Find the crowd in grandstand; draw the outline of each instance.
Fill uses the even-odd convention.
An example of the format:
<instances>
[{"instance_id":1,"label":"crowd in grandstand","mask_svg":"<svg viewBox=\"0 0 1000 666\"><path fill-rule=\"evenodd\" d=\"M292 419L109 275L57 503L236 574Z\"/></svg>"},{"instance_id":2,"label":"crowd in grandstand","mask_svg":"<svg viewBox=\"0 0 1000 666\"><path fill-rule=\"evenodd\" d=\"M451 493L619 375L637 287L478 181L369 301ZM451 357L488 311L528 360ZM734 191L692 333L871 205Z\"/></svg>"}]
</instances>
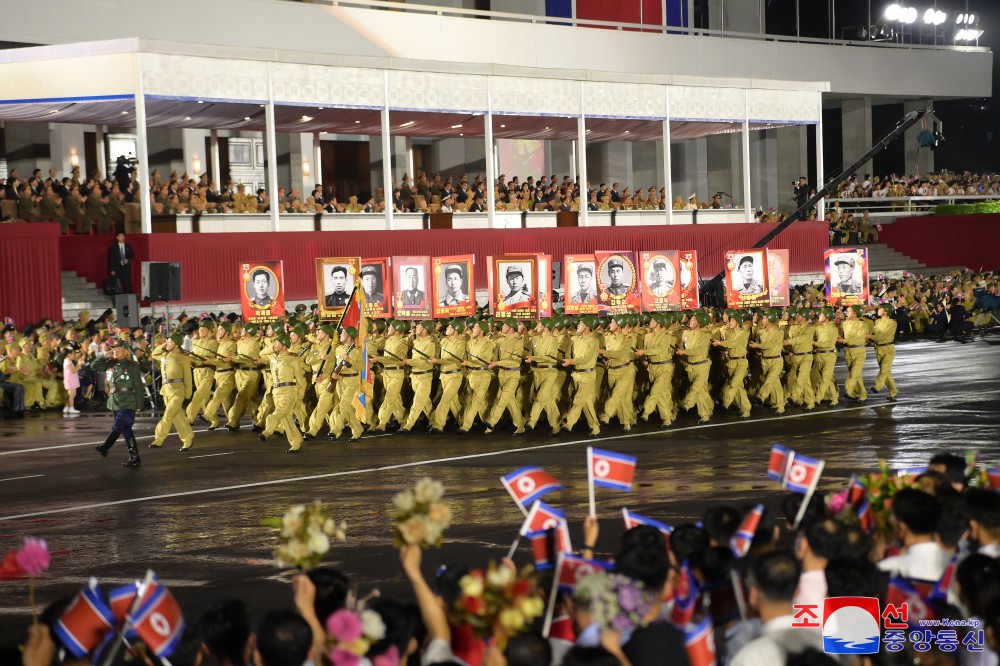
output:
<instances>
[{"instance_id":1,"label":"crowd in grandstand","mask_svg":"<svg viewBox=\"0 0 1000 666\"><path fill-rule=\"evenodd\" d=\"M950 197L955 196L1000 196L1000 175L992 174L976 174L967 171L961 174L947 171L936 173L929 173L922 176L892 174L880 177L866 174L860 179L854 174L838 186L835 197L839 199L854 198Z\"/></svg>"}]
</instances>

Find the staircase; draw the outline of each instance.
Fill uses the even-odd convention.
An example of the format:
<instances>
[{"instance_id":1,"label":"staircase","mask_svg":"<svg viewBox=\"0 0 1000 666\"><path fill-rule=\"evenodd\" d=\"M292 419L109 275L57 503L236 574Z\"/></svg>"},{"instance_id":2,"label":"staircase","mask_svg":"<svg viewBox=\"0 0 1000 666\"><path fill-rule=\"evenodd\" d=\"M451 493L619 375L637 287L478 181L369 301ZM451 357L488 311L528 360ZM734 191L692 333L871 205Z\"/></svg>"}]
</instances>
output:
<instances>
[{"instance_id":1,"label":"staircase","mask_svg":"<svg viewBox=\"0 0 1000 666\"><path fill-rule=\"evenodd\" d=\"M78 319L81 311L86 310L90 311L91 317L96 320L107 308L112 307L112 298L106 295L94 284L79 276L74 271L61 271L62 297L62 316L65 321Z\"/></svg>"},{"instance_id":2,"label":"staircase","mask_svg":"<svg viewBox=\"0 0 1000 666\"><path fill-rule=\"evenodd\" d=\"M881 274L889 278L896 278L901 277L903 273L919 273L924 275L945 274L957 269L962 270L966 267L929 267L923 263L897 251L885 244L876 243L865 246L868 250L869 274L871 278Z\"/></svg>"}]
</instances>

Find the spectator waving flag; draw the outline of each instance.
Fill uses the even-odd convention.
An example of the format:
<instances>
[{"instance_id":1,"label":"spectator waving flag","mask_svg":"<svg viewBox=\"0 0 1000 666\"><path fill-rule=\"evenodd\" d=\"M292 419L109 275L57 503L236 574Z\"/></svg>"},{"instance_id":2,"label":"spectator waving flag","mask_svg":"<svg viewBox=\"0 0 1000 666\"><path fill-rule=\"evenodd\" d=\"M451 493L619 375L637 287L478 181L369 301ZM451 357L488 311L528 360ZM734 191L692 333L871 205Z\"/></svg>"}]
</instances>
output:
<instances>
[{"instance_id":1,"label":"spectator waving flag","mask_svg":"<svg viewBox=\"0 0 1000 666\"><path fill-rule=\"evenodd\" d=\"M158 657L168 657L174 650L180 641L185 626L180 607L173 595L164 587L158 586L151 592L143 595L140 607L129 619L129 623L151 651Z\"/></svg>"},{"instance_id":2,"label":"spectator waving flag","mask_svg":"<svg viewBox=\"0 0 1000 666\"><path fill-rule=\"evenodd\" d=\"M580 556L568 553L560 553L557 562L556 578L560 590L570 593L574 591L578 582L584 578L600 571L609 569L610 565L605 562L584 558Z\"/></svg>"},{"instance_id":3,"label":"spectator waving flag","mask_svg":"<svg viewBox=\"0 0 1000 666\"><path fill-rule=\"evenodd\" d=\"M685 632L685 646L691 666L716 666L716 654L714 638L714 628L710 614L695 625L689 626Z\"/></svg>"},{"instance_id":4,"label":"spectator waving flag","mask_svg":"<svg viewBox=\"0 0 1000 666\"><path fill-rule=\"evenodd\" d=\"M526 536L530 533L542 530L553 529L558 528L560 522L565 522L565 513L562 511L540 501L536 500L532 505L519 532L521 536Z\"/></svg>"},{"instance_id":5,"label":"spectator waving flag","mask_svg":"<svg viewBox=\"0 0 1000 666\"><path fill-rule=\"evenodd\" d=\"M952 584L959 557L956 552L950 559L941 577L931 590L929 596L932 601L946 602L948 597L948 592Z\"/></svg>"},{"instance_id":6,"label":"spectator waving flag","mask_svg":"<svg viewBox=\"0 0 1000 666\"><path fill-rule=\"evenodd\" d=\"M698 592L697 584L690 570L689 563L685 560L681 565L674 591L674 598L669 621L678 628L683 629L693 620Z\"/></svg>"},{"instance_id":7,"label":"spectator waving flag","mask_svg":"<svg viewBox=\"0 0 1000 666\"><path fill-rule=\"evenodd\" d=\"M630 511L624 507L622 510L626 531L638 525L646 525L657 529L664 534L668 544L673 528L670 526L656 520Z\"/></svg>"},{"instance_id":8,"label":"spectator waving flag","mask_svg":"<svg viewBox=\"0 0 1000 666\"><path fill-rule=\"evenodd\" d=\"M757 530L761 521L764 510L764 505L757 504L745 518L730 541L730 547L737 558L743 558L749 550Z\"/></svg>"},{"instance_id":9,"label":"spectator waving flag","mask_svg":"<svg viewBox=\"0 0 1000 666\"><path fill-rule=\"evenodd\" d=\"M75 657L82 659L103 643L105 637L116 623L116 618L103 600L96 579L91 578L86 588L81 591L60 618L53 628L54 632Z\"/></svg>"},{"instance_id":10,"label":"spectator waving flag","mask_svg":"<svg viewBox=\"0 0 1000 666\"><path fill-rule=\"evenodd\" d=\"M539 467L524 467L501 477L501 482L521 509L527 514L526 507L536 500L553 491L560 490L564 487L557 479Z\"/></svg>"},{"instance_id":11,"label":"spectator waving flag","mask_svg":"<svg viewBox=\"0 0 1000 666\"><path fill-rule=\"evenodd\" d=\"M632 489L637 459L633 456L587 447L588 481L590 505L590 516L596 516L595 485L615 489L628 491Z\"/></svg>"}]
</instances>

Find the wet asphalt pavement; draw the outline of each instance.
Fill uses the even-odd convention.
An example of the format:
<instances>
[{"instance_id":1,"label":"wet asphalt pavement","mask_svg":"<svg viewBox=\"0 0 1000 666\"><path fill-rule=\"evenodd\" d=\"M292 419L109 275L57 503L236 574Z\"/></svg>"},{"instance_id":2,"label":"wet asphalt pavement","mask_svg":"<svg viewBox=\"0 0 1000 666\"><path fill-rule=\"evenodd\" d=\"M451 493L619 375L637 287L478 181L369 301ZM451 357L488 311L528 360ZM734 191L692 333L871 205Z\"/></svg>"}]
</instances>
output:
<instances>
[{"instance_id":1,"label":"wet asphalt pavement","mask_svg":"<svg viewBox=\"0 0 1000 666\"><path fill-rule=\"evenodd\" d=\"M752 422L737 422L735 412L717 412L710 425L696 426L697 415L682 415L668 432L644 423L627 436L611 426L600 440L589 440L580 424L576 434L552 438L537 434L512 439L509 427L491 436L432 435L366 436L359 443L307 441L300 456L285 455L286 443L279 435L262 444L245 424L241 432L208 432L198 424L193 452L181 455L175 434L161 451L147 449L156 419L147 415L136 420L143 468L130 471L119 466L127 455L121 440L104 460L92 448L103 441L112 421L109 413L95 410L73 418L49 412L20 421L0 420L0 551L16 548L25 534L47 539L53 554L53 566L38 583L40 605L77 590L93 575L108 588L140 577L151 567L174 592L191 620L214 601L237 596L246 600L257 618L267 610L292 603L290 585L269 560L277 534L259 523L295 503L321 499L348 525L347 542L335 544L324 563L340 568L355 581L362 596L376 586L389 595L405 595L406 589L392 544L391 495L427 475L442 481L455 518L443 548L425 554L425 572L444 562L482 563L506 554L523 517L498 480L501 475L524 465L541 465L567 486L545 500L568 511L574 543L581 546L580 524L587 511L585 448L590 445L638 456L637 487L629 493L598 488L597 501L603 527L598 552L612 552L622 529L622 506L672 524L695 521L712 504L762 502L776 509L783 491L765 476L769 448L777 442L827 462L820 489L841 489L851 474L871 470L885 457L893 468L923 465L934 452L979 449L986 463L1000 464L1000 335L966 344L915 341L899 344L893 371L900 389L900 401L888 404L885 392L870 396L865 406L846 402L807 413L791 406L781 418L755 407ZM30 620L25 583L0 581L0 645L16 640ZM864 374L869 388L877 370L872 350ZM528 546L521 546L516 561L530 562ZM846 370L841 357L836 371L841 387Z\"/></svg>"}]
</instances>

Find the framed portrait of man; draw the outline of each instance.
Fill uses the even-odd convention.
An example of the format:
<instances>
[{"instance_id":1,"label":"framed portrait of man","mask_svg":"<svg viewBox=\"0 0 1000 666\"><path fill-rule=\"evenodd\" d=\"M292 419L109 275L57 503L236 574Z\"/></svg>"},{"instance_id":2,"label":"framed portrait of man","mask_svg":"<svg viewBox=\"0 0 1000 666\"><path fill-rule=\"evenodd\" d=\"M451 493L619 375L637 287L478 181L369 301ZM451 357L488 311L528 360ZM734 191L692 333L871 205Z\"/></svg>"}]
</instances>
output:
<instances>
[{"instance_id":1,"label":"framed portrait of man","mask_svg":"<svg viewBox=\"0 0 1000 666\"><path fill-rule=\"evenodd\" d=\"M824 252L826 280L826 290L827 302L834 305L848 305L863 304L867 302L869 295L869 266L867 256L867 248L853 248L839 249L828 249Z\"/></svg>"},{"instance_id":2,"label":"framed portrait of man","mask_svg":"<svg viewBox=\"0 0 1000 666\"><path fill-rule=\"evenodd\" d=\"M431 258L427 256L395 256L391 260L393 279L393 299L394 315L397 319L420 320L432 318L432 309L433 288L431 266Z\"/></svg>"},{"instance_id":3,"label":"framed portrait of man","mask_svg":"<svg viewBox=\"0 0 1000 666\"><path fill-rule=\"evenodd\" d=\"M280 260L240 262L241 302L244 321L252 323L270 323L286 313L282 265Z\"/></svg>"},{"instance_id":4,"label":"framed portrait of man","mask_svg":"<svg viewBox=\"0 0 1000 666\"><path fill-rule=\"evenodd\" d=\"M679 302L680 284L678 278L678 251L645 251L638 254L642 273L641 290L642 307L644 312L655 312L679 309Z\"/></svg>"},{"instance_id":5,"label":"framed portrait of man","mask_svg":"<svg viewBox=\"0 0 1000 666\"><path fill-rule=\"evenodd\" d=\"M599 312L611 314L616 314L640 311L641 307L635 252L599 251L595 253Z\"/></svg>"},{"instance_id":6,"label":"framed portrait of man","mask_svg":"<svg viewBox=\"0 0 1000 666\"><path fill-rule=\"evenodd\" d=\"M595 255L565 255L563 259L564 280L566 295L564 309L565 313L574 315L589 314L596 314L598 310L598 304L597 281L595 276L596 266Z\"/></svg>"},{"instance_id":7,"label":"framed portrait of man","mask_svg":"<svg viewBox=\"0 0 1000 666\"><path fill-rule=\"evenodd\" d=\"M775 307L787 307L790 303L789 270L789 249L773 249L767 248L766 252L767 264L767 276L770 294L770 306Z\"/></svg>"},{"instance_id":8,"label":"framed portrait of man","mask_svg":"<svg viewBox=\"0 0 1000 666\"><path fill-rule=\"evenodd\" d=\"M491 305L494 315L499 318L508 317L519 319L534 319L538 317L537 277L538 255L505 255L490 258L490 280L489 289Z\"/></svg>"},{"instance_id":9,"label":"framed portrait of man","mask_svg":"<svg viewBox=\"0 0 1000 666\"><path fill-rule=\"evenodd\" d=\"M678 305L679 310L700 308L699 289L699 277L697 251L693 250L680 250L678 254L678 270L680 286Z\"/></svg>"},{"instance_id":10,"label":"framed portrait of man","mask_svg":"<svg viewBox=\"0 0 1000 666\"><path fill-rule=\"evenodd\" d=\"M433 314L435 318L460 316L467 317L476 314L474 275L475 255L432 257L432 263L434 274Z\"/></svg>"},{"instance_id":11,"label":"framed portrait of man","mask_svg":"<svg viewBox=\"0 0 1000 666\"><path fill-rule=\"evenodd\" d=\"M550 317L552 314L553 303L552 264L552 255L538 254L536 288L538 307L538 317Z\"/></svg>"},{"instance_id":12,"label":"framed portrait of man","mask_svg":"<svg viewBox=\"0 0 1000 666\"><path fill-rule=\"evenodd\" d=\"M767 279L767 264L766 249L749 249L747 250L731 250L726 252L727 306L732 308L765 307L770 306L770 298Z\"/></svg>"},{"instance_id":13,"label":"framed portrait of man","mask_svg":"<svg viewBox=\"0 0 1000 666\"><path fill-rule=\"evenodd\" d=\"M348 305L353 301L352 297L360 269L361 258L357 257L339 257L335 258L316 258L316 274L317 298L319 305L319 319L325 321L339 321Z\"/></svg>"},{"instance_id":14,"label":"framed portrait of man","mask_svg":"<svg viewBox=\"0 0 1000 666\"><path fill-rule=\"evenodd\" d=\"M359 298L363 297L365 315L369 318L387 318L392 316L391 280L391 258L384 257L380 258L361 258L360 281L361 291L358 295Z\"/></svg>"}]
</instances>

